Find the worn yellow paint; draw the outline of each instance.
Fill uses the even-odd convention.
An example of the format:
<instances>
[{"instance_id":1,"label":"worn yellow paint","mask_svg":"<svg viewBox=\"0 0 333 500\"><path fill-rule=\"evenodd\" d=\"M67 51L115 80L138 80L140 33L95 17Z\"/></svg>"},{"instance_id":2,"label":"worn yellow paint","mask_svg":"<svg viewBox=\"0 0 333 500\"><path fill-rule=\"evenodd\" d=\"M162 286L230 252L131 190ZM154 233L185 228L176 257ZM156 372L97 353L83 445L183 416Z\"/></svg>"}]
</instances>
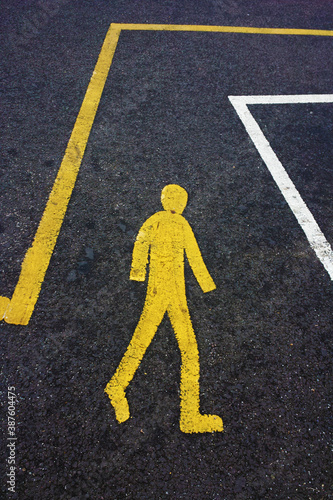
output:
<instances>
[{"instance_id":1,"label":"worn yellow paint","mask_svg":"<svg viewBox=\"0 0 333 500\"><path fill-rule=\"evenodd\" d=\"M26 325L29 321L39 295L42 283L50 261L81 163L87 142L104 86L112 61L121 30L139 30L189 32L232 33L285 35L333 36L333 30L320 30L217 26L190 25L128 24L112 23L107 34L75 124L61 165L32 245L28 250L23 261L20 276L11 300L5 297L0 297L0 321L3 317L7 323Z\"/></svg>"},{"instance_id":2,"label":"worn yellow paint","mask_svg":"<svg viewBox=\"0 0 333 500\"><path fill-rule=\"evenodd\" d=\"M6 297L0 297L0 319L1 321L4 317L6 313L8 307L10 303L10 299L9 299Z\"/></svg>"},{"instance_id":3,"label":"worn yellow paint","mask_svg":"<svg viewBox=\"0 0 333 500\"><path fill-rule=\"evenodd\" d=\"M23 262L20 277L12 298L6 309L5 320L9 323L26 325L29 321L37 300L45 274L49 264L74 186L90 132L116 47L120 30L111 26L107 34L74 127L60 168L32 245L27 252Z\"/></svg>"},{"instance_id":4,"label":"worn yellow paint","mask_svg":"<svg viewBox=\"0 0 333 500\"><path fill-rule=\"evenodd\" d=\"M146 299L142 313L132 339L123 357L115 374L107 385L105 390L115 410L117 420L122 423L129 418L130 414L125 392L136 371L166 312L168 313L180 349L182 362L181 371L181 404L180 427L184 433L223 431L223 424L221 418L215 415L202 415L199 411L199 356L197 344L190 317L185 292L184 265L184 253L186 253L189 263L198 282L205 293L216 289L214 282L205 265L191 227L181 214L187 203L187 192L178 185L168 185L163 189L161 199L164 210L155 214L145 222L138 233L134 247L130 280L145 281L146 269L149 259L149 275Z\"/></svg>"}]
</instances>

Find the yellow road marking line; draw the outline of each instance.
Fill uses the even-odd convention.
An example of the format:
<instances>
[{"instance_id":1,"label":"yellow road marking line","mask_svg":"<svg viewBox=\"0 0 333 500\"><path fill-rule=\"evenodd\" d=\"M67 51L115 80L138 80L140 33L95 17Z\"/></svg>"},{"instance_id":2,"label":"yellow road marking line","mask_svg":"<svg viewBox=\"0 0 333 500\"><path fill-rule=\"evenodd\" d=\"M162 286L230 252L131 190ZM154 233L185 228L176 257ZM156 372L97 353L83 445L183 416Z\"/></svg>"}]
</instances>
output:
<instances>
[{"instance_id":1,"label":"yellow road marking line","mask_svg":"<svg viewBox=\"0 0 333 500\"><path fill-rule=\"evenodd\" d=\"M46 271L48 267L76 180L90 132L119 37L120 30L111 26L107 34L75 124L61 165L40 223L33 242L24 259L19 280L10 303L6 308L5 319L8 323L26 325L29 321L37 300Z\"/></svg>"},{"instance_id":2,"label":"yellow road marking line","mask_svg":"<svg viewBox=\"0 0 333 500\"><path fill-rule=\"evenodd\" d=\"M264 34L289 35L333 36L333 31L331 30L296 29L282 28L269 28L247 27L219 26L189 25L140 24L123 24L113 24L123 30L142 30L165 31L181 31L227 33L241 33Z\"/></svg>"},{"instance_id":3,"label":"yellow road marking line","mask_svg":"<svg viewBox=\"0 0 333 500\"><path fill-rule=\"evenodd\" d=\"M20 276L11 300L5 297L0 297L0 321L3 317L7 323L26 325L29 321L39 295L42 283L46 273L76 180L90 132L117 44L121 30L149 30L156 31L234 33L289 35L333 36L333 31L329 30L288 29L221 26L145 24L128 24L112 23L108 31L76 121L48 201L32 245L28 250L23 261Z\"/></svg>"}]
</instances>

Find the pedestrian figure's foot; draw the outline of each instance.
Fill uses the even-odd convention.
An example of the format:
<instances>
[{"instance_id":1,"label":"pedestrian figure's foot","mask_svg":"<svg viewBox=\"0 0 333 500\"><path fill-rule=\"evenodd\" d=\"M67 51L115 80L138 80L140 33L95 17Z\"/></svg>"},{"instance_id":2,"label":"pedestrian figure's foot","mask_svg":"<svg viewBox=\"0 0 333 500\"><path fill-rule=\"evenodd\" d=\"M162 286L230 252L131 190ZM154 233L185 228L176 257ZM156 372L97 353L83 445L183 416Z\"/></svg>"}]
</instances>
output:
<instances>
[{"instance_id":1,"label":"pedestrian figure's foot","mask_svg":"<svg viewBox=\"0 0 333 500\"><path fill-rule=\"evenodd\" d=\"M115 387L110 384L108 384L104 390L108 395L110 399L111 404L115 411L117 422L121 423L127 420L130 416L128 401L127 401L124 390L120 387Z\"/></svg>"},{"instance_id":2,"label":"pedestrian figure's foot","mask_svg":"<svg viewBox=\"0 0 333 500\"><path fill-rule=\"evenodd\" d=\"M180 428L182 432L187 433L194 433L217 432L223 432L223 424L222 420L219 416L215 415L203 415L198 412L193 414L188 412L181 415L180 422Z\"/></svg>"}]
</instances>

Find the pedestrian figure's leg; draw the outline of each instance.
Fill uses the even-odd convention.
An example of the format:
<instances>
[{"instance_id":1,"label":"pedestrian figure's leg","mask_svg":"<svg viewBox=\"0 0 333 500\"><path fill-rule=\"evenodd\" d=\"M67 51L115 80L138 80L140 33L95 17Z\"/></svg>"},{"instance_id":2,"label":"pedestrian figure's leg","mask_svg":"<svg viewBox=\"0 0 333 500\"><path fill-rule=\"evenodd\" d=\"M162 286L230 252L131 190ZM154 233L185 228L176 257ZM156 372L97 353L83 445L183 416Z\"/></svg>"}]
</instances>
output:
<instances>
[{"instance_id":1,"label":"pedestrian figure's leg","mask_svg":"<svg viewBox=\"0 0 333 500\"><path fill-rule=\"evenodd\" d=\"M159 325L163 318L166 308L161 297L156 297L152 303L146 301L143 311L130 343L118 367L116 372L107 385L105 391L109 396L111 403L115 410L117 420L121 423L128 419L130 415L128 403L125 394L125 390L132 379L148 347L154 336Z\"/></svg>"},{"instance_id":2,"label":"pedestrian figure's leg","mask_svg":"<svg viewBox=\"0 0 333 500\"><path fill-rule=\"evenodd\" d=\"M200 369L199 360L199 355L196 338L193 329L187 305L185 301L181 303L170 305L167 310L176 336L181 353L181 358L182 362L181 369L181 397L180 426L181 430L186 433L223 431L223 425L222 420L219 416L213 415L202 415L199 410L199 373Z\"/></svg>"}]
</instances>

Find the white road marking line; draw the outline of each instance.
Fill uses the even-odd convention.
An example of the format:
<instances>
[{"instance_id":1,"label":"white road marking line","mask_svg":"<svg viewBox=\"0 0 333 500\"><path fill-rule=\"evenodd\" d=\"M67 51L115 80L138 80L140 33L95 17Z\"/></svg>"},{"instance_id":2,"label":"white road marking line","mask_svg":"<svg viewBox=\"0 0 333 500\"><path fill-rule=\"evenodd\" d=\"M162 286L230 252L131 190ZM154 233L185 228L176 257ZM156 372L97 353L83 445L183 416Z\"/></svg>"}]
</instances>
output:
<instances>
[{"instance_id":1,"label":"white road marking line","mask_svg":"<svg viewBox=\"0 0 333 500\"><path fill-rule=\"evenodd\" d=\"M311 95L303 94L301 95L262 95L240 96L229 96L229 100L233 103L234 102L242 102L247 105L258 104L295 104L318 103L333 103L333 94L313 94Z\"/></svg>"},{"instance_id":2,"label":"white road marking line","mask_svg":"<svg viewBox=\"0 0 333 500\"><path fill-rule=\"evenodd\" d=\"M316 94L314 95L290 95L268 96L229 96L229 100L235 109L249 135L284 197L297 219L314 251L333 281L333 253L332 249L307 206L300 195L285 169L277 157L261 129L248 108L248 105L257 104L278 104L333 103L333 94L324 95Z\"/></svg>"}]
</instances>

